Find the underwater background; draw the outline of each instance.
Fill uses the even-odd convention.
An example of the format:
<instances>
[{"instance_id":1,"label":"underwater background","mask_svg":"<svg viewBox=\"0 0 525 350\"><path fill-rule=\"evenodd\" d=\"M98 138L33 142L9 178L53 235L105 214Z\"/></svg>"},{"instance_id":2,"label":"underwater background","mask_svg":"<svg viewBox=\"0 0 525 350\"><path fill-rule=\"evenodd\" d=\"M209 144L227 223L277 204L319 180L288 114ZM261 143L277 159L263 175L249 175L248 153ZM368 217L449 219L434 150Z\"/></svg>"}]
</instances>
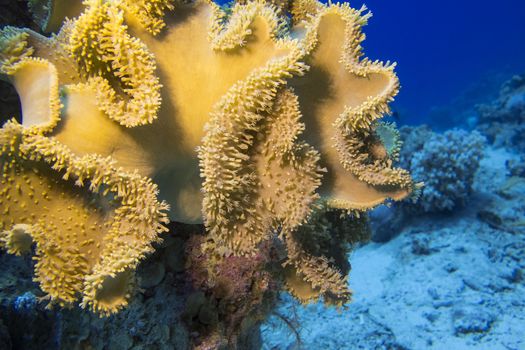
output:
<instances>
[{"instance_id":1,"label":"underwater background","mask_svg":"<svg viewBox=\"0 0 525 350\"><path fill-rule=\"evenodd\" d=\"M426 183L418 201L397 203L377 208L370 213L371 241L356 248L348 257L352 267L349 280L354 299L344 311L326 307L320 302L304 306L286 293L280 294L278 307L262 325L256 342L246 342L245 348L276 350L309 349L525 349L525 19L525 1L514 0L490 1L397 1L367 0L350 2L353 7L367 6L374 15L364 29L367 38L363 45L366 57L397 62L396 70L401 82L401 90L392 106L393 115L388 118L399 126L403 142L399 162L401 167L410 170L415 180ZM31 279L32 263L30 258L13 257L0 251L0 349L187 349L192 336L176 320L172 310L182 311L185 307L171 287L178 282L177 272L184 270L184 261L173 257L175 252L181 256L180 238L174 234L139 268L143 292L137 302L117 316L105 319L73 310L47 310L41 302L38 287ZM1 24L28 25L23 13L24 1L0 2ZM188 228L177 227L177 233L184 237ZM12 96L2 92L2 99L12 103Z\"/></svg>"},{"instance_id":2,"label":"underwater background","mask_svg":"<svg viewBox=\"0 0 525 350\"><path fill-rule=\"evenodd\" d=\"M512 75L525 70L525 23L522 18L525 11L525 2L517 0L506 0L495 3L488 1L456 1L448 0L436 2L401 1L397 2L373 0L351 2L352 6L366 5L371 11L373 15L365 29L367 37L364 46L367 55L372 58L379 57L386 58L399 63L396 70L400 78L402 88L393 106L404 118L403 122L409 124L420 124L425 123L440 129L448 128L467 123L461 118L470 116L461 115L471 105L497 96L500 85Z\"/></svg>"}]
</instances>

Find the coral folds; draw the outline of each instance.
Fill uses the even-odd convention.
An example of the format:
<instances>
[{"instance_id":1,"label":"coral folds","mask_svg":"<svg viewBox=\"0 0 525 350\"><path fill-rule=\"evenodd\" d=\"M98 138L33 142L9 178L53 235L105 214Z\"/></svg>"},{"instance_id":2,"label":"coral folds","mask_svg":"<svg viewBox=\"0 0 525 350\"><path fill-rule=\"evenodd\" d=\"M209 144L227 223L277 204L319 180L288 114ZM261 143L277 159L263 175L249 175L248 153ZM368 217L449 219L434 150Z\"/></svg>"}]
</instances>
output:
<instances>
[{"instance_id":1,"label":"coral folds","mask_svg":"<svg viewBox=\"0 0 525 350\"><path fill-rule=\"evenodd\" d=\"M349 267L343 261L345 242L352 243L366 235L366 211L388 199L403 200L415 187L407 171L393 167L399 148L398 134L391 125L379 122L400 87L392 64L363 58L360 43L365 39L361 29L370 16L365 9L355 10L345 4L328 4L302 0L283 2L243 1L224 8L205 0L192 2L87 0L71 2L67 20L54 10L66 5L57 0L46 4L32 1L32 9L48 31L60 23L60 31L47 37L27 29L5 28L0 32L0 71L15 86L22 104L22 122L8 121L0 131L2 189L0 193L0 244L15 255L27 252L32 241L35 245L37 281L53 302L65 305L81 300L81 305L102 314L111 314L127 304L133 290L135 269L143 257L152 250L169 220L190 223L204 223L207 235L201 247L219 268L224 258L256 256L261 247L280 240L284 253L279 259L282 279L292 293L305 302L320 297L339 306L351 299L346 277ZM345 217L336 234L343 242L328 244L330 225L326 217Z\"/></svg>"}]
</instances>

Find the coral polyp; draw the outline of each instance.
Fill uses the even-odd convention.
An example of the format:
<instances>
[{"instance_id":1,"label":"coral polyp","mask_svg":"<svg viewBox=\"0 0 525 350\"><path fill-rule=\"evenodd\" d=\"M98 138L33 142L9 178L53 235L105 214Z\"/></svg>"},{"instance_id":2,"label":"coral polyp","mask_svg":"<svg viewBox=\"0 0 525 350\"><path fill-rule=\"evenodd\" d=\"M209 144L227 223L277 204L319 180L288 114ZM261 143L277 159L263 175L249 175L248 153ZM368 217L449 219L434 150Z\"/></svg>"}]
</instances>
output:
<instances>
[{"instance_id":1,"label":"coral polyp","mask_svg":"<svg viewBox=\"0 0 525 350\"><path fill-rule=\"evenodd\" d=\"M111 314L126 305L132 293L134 270L146 254L150 253L169 220L190 223L204 223L207 235L201 247L209 257L255 256L263 243L280 237L287 256L281 260L281 276L290 292L305 302L321 298L340 306L351 299L346 277L349 267L340 262L345 243L366 236L366 211L389 199L399 200L409 195L414 186L407 171L393 167L399 143L391 126L379 123L400 87L392 64L361 58L362 27L369 17L365 9L355 10L345 4L328 4L302 0L287 2L242 1L225 10L212 2L198 0L194 2L90 0L70 3L80 15L64 21L59 32L47 38L28 29L5 28L0 35L0 70L16 88L22 103L22 122L10 121L0 129L2 175L0 241L9 252L19 254L35 243L36 278L51 300L63 305L76 302L98 313ZM326 217L336 212L344 217L337 248L308 244L304 240L328 239ZM51 12L47 17L55 23L60 16Z\"/></svg>"}]
</instances>

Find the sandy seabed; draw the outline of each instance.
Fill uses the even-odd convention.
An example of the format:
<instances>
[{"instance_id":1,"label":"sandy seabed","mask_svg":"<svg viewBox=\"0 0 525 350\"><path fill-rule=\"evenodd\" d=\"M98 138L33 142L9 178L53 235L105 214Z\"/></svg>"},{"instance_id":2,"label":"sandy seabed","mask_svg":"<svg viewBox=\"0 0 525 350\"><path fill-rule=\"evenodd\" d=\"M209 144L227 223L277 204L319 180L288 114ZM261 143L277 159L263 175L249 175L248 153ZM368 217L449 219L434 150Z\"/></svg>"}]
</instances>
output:
<instances>
[{"instance_id":1,"label":"sandy seabed","mask_svg":"<svg viewBox=\"0 0 525 350\"><path fill-rule=\"evenodd\" d=\"M474 192L467 207L447 215L419 217L406 224L401 233L387 243L369 243L355 250L350 257L351 264L350 285L354 292L353 300L346 311L340 312L334 309L327 309L320 303L303 307L286 294L276 313L262 328L264 349L486 349L525 349L525 229L523 225L525 213L525 181L511 181L506 174L505 162L515 156L502 149L487 148L475 178Z\"/></svg>"}]
</instances>

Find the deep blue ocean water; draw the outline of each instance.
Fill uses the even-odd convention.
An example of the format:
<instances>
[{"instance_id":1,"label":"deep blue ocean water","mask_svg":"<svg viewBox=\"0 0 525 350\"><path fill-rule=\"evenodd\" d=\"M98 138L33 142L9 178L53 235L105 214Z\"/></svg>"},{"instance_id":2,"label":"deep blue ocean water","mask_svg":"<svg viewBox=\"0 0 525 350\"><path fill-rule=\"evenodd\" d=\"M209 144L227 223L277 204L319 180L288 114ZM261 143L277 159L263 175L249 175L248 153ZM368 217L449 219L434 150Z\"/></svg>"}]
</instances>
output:
<instances>
[{"instance_id":1,"label":"deep blue ocean water","mask_svg":"<svg viewBox=\"0 0 525 350\"><path fill-rule=\"evenodd\" d=\"M393 107L399 111L401 122L413 124L429 123L436 127L445 128L462 121L453 116L457 109L461 109L461 96L470 102L486 100L486 96L497 93L499 84L508 79L514 74L525 72L525 0L479 1L469 0L413 1L358 0L349 3L354 7L359 7L364 4L372 11L373 16L364 30L367 36L364 45L366 55L373 59L398 61L397 71L403 86Z\"/></svg>"}]
</instances>

